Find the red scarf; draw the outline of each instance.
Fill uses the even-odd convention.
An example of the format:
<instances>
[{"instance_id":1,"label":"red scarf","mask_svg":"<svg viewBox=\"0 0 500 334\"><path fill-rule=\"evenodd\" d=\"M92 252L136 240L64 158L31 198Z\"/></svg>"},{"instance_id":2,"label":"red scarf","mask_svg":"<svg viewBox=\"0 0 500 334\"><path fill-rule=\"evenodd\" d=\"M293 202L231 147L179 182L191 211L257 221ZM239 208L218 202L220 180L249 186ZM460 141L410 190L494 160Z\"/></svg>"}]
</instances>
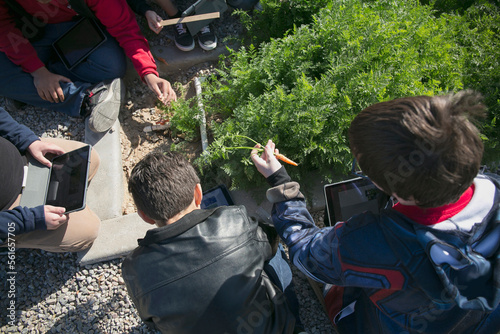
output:
<instances>
[{"instance_id":1,"label":"red scarf","mask_svg":"<svg viewBox=\"0 0 500 334\"><path fill-rule=\"evenodd\" d=\"M464 209L470 201L474 193L474 185L471 185L461 196L457 202L433 208L421 208L417 206L410 206L399 203L393 206L393 209L403 214L417 223L425 225L433 225L446 220L454 216Z\"/></svg>"}]
</instances>

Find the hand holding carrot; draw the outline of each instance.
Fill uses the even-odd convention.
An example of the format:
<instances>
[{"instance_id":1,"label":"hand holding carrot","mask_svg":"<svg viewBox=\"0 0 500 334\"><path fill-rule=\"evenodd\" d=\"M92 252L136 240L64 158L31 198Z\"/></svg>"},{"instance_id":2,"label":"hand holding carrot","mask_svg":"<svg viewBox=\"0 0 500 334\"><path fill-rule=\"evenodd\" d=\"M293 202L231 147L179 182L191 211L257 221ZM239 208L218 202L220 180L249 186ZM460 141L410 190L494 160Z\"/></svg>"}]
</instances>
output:
<instances>
[{"instance_id":1,"label":"hand holding carrot","mask_svg":"<svg viewBox=\"0 0 500 334\"><path fill-rule=\"evenodd\" d=\"M276 155L280 153L275 147L275 143L270 139L264 148L264 151L260 157L258 156L259 149L261 145L257 144L254 149L251 153L251 157L257 169L264 177L268 177L281 168L281 163L277 160Z\"/></svg>"}]
</instances>

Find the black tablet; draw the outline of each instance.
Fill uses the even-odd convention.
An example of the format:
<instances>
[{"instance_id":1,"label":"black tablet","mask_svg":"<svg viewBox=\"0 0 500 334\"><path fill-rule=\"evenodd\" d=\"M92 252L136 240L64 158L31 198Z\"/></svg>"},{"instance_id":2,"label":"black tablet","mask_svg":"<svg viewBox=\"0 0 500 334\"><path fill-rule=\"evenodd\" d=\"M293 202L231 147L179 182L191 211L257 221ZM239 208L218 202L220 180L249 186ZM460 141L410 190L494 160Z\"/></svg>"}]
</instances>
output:
<instances>
[{"instance_id":1,"label":"black tablet","mask_svg":"<svg viewBox=\"0 0 500 334\"><path fill-rule=\"evenodd\" d=\"M88 18L84 18L79 21L67 32L53 43L53 48L66 67L70 70L86 59L93 51L106 41L107 37L106 36L100 27L94 20Z\"/></svg>"},{"instance_id":2,"label":"black tablet","mask_svg":"<svg viewBox=\"0 0 500 334\"><path fill-rule=\"evenodd\" d=\"M324 186L324 191L326 206L326 210L325 225L333 225L337 222L347 220L353 216L368 211L377 213L386 206L389 200L390 196L386 194L379 189L368 179L359 177L359 178L352 179Z\"/></svg>"},{"instance_id":3,"label":"black tablet","mask_svg":"<svg viewBox=\"0 0 500 334\"><path fill-rule=\"evenodd\" d=\"M233 200L226 186L223 184L203 192L203 197L201 205L201 209L210 209L216 207L223 206L227 206L234 205Z\"/></svg>"},{"instance_id":4,"label":"black tablet","mask_svg":"<svg viewBox=\"0 0 500 334\"><path fill-rule=\"evenodd\" d=\"M91 150L90 144L83 147L56 157L52 160L52 164L45 201L46 204L65 208L67 213L84 209L86 204L87 184Z\"/></svg>"}]
</instances>

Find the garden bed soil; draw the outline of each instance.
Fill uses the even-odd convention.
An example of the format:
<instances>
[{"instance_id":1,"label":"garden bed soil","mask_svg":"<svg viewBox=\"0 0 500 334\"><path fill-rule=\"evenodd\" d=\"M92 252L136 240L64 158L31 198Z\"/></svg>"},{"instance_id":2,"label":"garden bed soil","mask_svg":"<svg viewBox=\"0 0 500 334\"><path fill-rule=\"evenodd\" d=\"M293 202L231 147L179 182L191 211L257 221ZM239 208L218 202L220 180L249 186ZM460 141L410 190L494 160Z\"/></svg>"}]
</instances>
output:
<instances>
[{"instance_id":1,"label":"garden bed soil","mask_svg":"<svg viewBox=\"0 0 500 334\"><path fill-rule=\"evenodd\" d=\"M184 140L182 133L174 136L170 128L154 131L145 131L145 128L163 123L168 124L168 116L162 108L161 104L147 86L138 79L134 79L127 82L127 97L125 102L122 106L119 118L121 127L120 135L122 155L124 190L123 215L137 212L127 189L127 181L134 166L148 153L156 150L169 151L172 144L184 141L182 152L191 162L202 153L201 140L189 142ZM187 83L182 84L183 88L177 91L178 99L188 99L195 96L194 85L194 78L207 75L215 68L213 63L205 63L189 70L192 74Z\"/></svg>"}]
</instances>

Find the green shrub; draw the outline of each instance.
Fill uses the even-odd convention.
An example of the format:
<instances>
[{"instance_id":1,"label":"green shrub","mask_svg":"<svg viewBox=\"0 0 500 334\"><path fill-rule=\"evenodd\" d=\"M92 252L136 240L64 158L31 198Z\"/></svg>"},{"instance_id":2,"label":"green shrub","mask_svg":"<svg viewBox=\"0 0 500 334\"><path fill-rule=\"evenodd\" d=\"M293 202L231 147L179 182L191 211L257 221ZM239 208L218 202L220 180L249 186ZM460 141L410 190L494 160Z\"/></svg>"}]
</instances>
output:
<instances>
[{"instance_id":1,"label":"green shrub","mask_svg":"<svg viewBox=\"0 0 500 334\"><path fill-rule=\"evenodd\" d=\"M194 107L197 103L193 102L197 97L194 97L188 100L179 99L178 101L172 103L172 109L176 111L173 114L170 118L170 121L172 133L173 136L181 135L188 141L192 141L199 138L199 127L201 123L200 115L199 114L199 110L195 107Z\"/></svg>"},{"instance_id":2,"label":"green shrub","mask_svg":"<svg viewBox=\"0 0 500 334\"><path fill-rule=\"evenodd\" d=\"M464 50L464 86L481 92L485 98L485 103L488 107L489 111L487 119L483 122L481 129L485 145L485 152L484 163L500 165L500 49L500 11L499 7L486 3L470 7L465 13L463 18L465 23L457 27L457 40Z\"/></svg>"},{"instance_id":3,"label":"green shrub","mask_svg":"<svg viewBox=\"0 0 500 334\"><path fill-rule=\"evenodd\" d=\"M204 183L211 185L222 180L232 180L232 187L241 188L264 181L252 165L248 150L227 150L227 146L254 146L250 142L234 135L244 135L263 143L273 138L282 153L300 164L287 169L294 179L303 180L312 173L318 173L328 180L347 173L352 158L347 140L346 132L353 117L363 109L371 104L404 96L435 95L467 88L476 89L484 95L489 110L488 119L480 126L486 147L485 161L499 161L500 78L499 9L486 2L477 3L463 10L463 15L442 12L437 17L433 7L421 5L418 1L380 1L341 0L329 1L312 19L311 24L298 26L284 37L272 39L257 48L251 45L239 51L234 51L221 62L217 78L204 82L203 102L208 118L218 119L223 118L225 122L213 122L209 126L213 140L208 151L197 160L204 177ZM186 103L176 114L172 122L175 129L197 129L196 108L191 111ZM289 4L306 3L306 1L282 1Z\"/></svg>"},{"instance_id":4,"label":"green shrub","mask_svg":"<svg viewBox=\"0 0 500 334\"><path fill-rule=\"evenodd\" d=\"M421 0L420 2L424 5L431 5L437 12L437 14L457 12L461 14L468 8L475 3L479 1L475 0Z\"/></svg>"},{"instance_id":5,"label":"green shrub","mask_svg":"<svg viewBox=\"0 0 500 334\"><path fill-rule=\"evenodd\" d=\"M203 157L203 161L210 161L213 167L220 168L233 179L233 187L243 187L250 182L253 184L261 179L250 164L248 151L221 152L222 146L233 146L231 134L244 134L264 144L270 137L276 142L282 153L301 164L287 169L298 180L315 170L329 180L336 174L346 174L351 158L346 132L353 117L365 107L377 102L410 95L433 95L462 88L463 62L460 49L454 41L455 35L447 25L458 25L458 17L447 15L435 18L430 7L422 6L416 1L383 1L365 2L358 0L333 1L318 13L311 25L298 27L290 35L261 45L259 49L252 47L232 54L220 72L220 80L205 88L205 108L208 113L221 113L229 118L221 124L213 124L212 129L215 140L211 147L211 154Z\"/></svg>"},{"instance_id":6,"label":"green shrub","mask_svg":"<svg viewBox=\"0 0 500 334\"><path fill-rule=\"evenodd\" d=\"M332 0L260 0L263 11L255 11L251 13L240 12L240 17L247 30L247 36L252 44L258 45L263 42L267 42L274 38L280 38L292 31L295 26L299 26L311 23L313 19L313 15L317 14L321 8L325 7Z\"/></svg>"}]
</instances>

